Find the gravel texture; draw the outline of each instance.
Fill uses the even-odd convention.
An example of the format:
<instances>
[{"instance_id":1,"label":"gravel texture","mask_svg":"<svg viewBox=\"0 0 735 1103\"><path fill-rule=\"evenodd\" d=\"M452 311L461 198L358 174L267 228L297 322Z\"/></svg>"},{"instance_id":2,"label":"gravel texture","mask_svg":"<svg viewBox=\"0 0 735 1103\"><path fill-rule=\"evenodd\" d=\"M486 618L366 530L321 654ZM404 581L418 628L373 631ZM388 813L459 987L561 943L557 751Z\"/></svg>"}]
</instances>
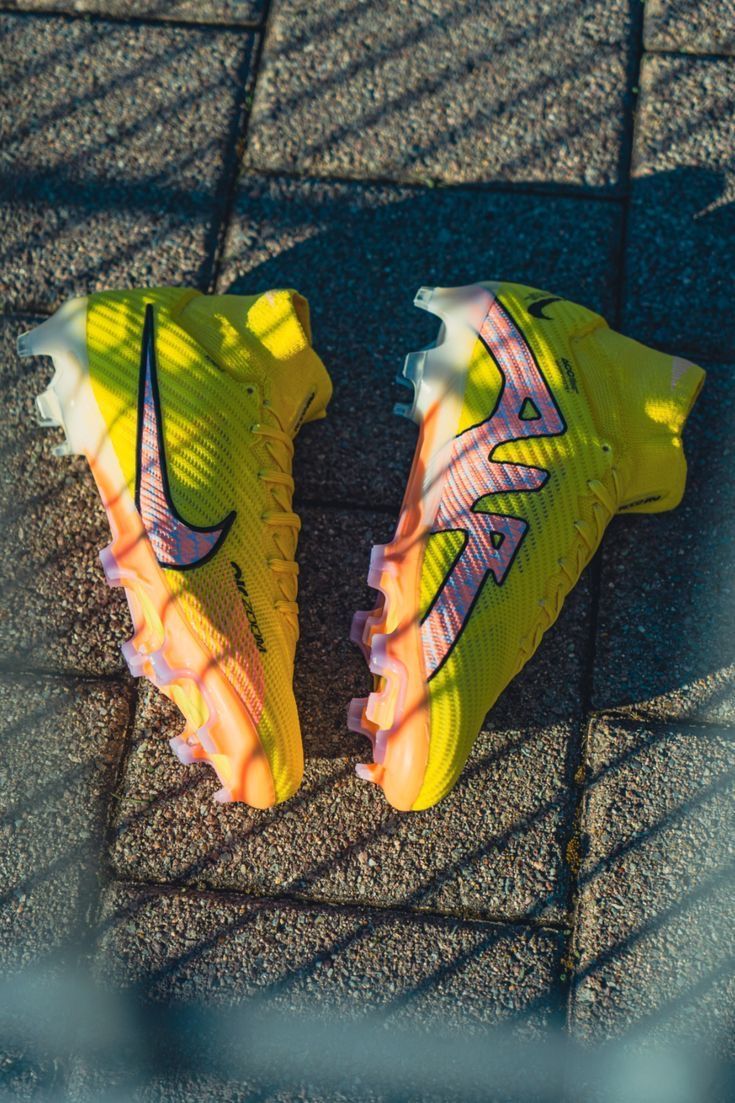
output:
<instances>
[{"instance_id":1,"label":"gravel texture","mask_svg":"<svg viewBox=\"0 0 735 1103\"><path fill-rule=\"evenodd\" d=\"M238 806L222 810L213 803L210 773L176 764L165 741L182 726L160 700L143 704L122 796L112 853L113 864L121 877L146 881L169 880L274 895L285 893L300 898L435 910L457 915L536 919L565 917L567 876L563 860L564 844L571 835L570 795L564 777L570 734L569 726L487 731L480 737L464 776L450 796L432 812L409 817L392 812L379 792L356 779L353 767L366 753L309 759L302 789L289 803L269 813Z\"/></svg>"},{"instance_id":2,"label":"gravel texture","mask_svg":"<svg viewBox=\"0 0 735 1103\"><path fill-rule=\"evenodd\" d=\"M71 295L115 286L177 282L199 284L205 281L222 211L223 193L233 168L234 141L254 43L253 34L22 15L0 15L5 74L0 95L0 296L7 308L51 309Z\"/></svg>"},{"instance_id":3,"label":"gravel texture","mask_svg":"<svg viewBox=\"0 0 735 1103\"><path fill-rule=\"evenodd\" d=\"M593 704L599 708L621 707L637 716L676 717L732 723L735 718L735 645L732 628L735 611L732 553L735 530L735 496L731 474L735 456L734 439L735 419L730 367L706 365L709 374L685 429L684 446L689 464L688 484L682 504L672 513L616 519L608 531L603 551L601 596L594 673Z\"/></svg>"},{"instance_id":4,"label":"gravel texture","mask_svg":"<svg viewBox=\"0 0 735 1103\"><path fill-rule=\"evenodd\" d=\"M505 278L549 289L611 314L613 302L614 257L620 230L618 206L606 203L483 193L464 189L419 190L386 186L263 179L246 175L241 180L218 287L222 291L247 292L272 286L296 286L311 299L315 343L333 378L335 390L327 421L307 426L298 440L295 473L299 498L398 509L416 441L416 427L391 413L394 401L405 401L407 391L393 383L407 353L436 340L437 320L412 306L413 296L422 284L456 286L484 279Z\"/></svg>"},{"instance_id":5,"label":"gravel texture","mask_svg":"<svg viewBox=\"0 0 735 1103\"><path fill-rule=\"evenodd\" d=\"M732 457L735 324L727 289L735 237L734 66L732 0L628 0L371 3L367 0L272 0L257 87L253 72L265 0L7 0L0 15L0 394L0 702L5 720L0 795L0 1097L24 1100L309 1103L472 1103L643 1102L731 1103L733 976L735 700ZM436 339L436 320L410 306L417 287L506 277L593 306L638 339L703 362L710 374L685 436L691 476L683 505L669 515L618 519L604 538L594 642L591 580L586 573L534 658L492 709L459 784L437 809L401 816L353 772L369 745L345 728L346 703L371 688L363 658L347 639L352 613L375 600L365 581L371 545L391 538L417 435L389 411L408 394L392 382L406 353ZM50 456L55 433L34 428L32 398L49 383L51 362L16 360L15 337L71 295L111 286L177 283L240 292L295 285L310 297L316 344L336 384L329 420L304 427L295 454L303 624L295 682L308 761L303 789L270 813L212 802L218 784L206 767L181 767L166 744L183 722L161 694L122 675L118 644L132 631L123 594L106 587L96 556L110 536L85 462ZM698 1059L725 1058L709 1097L690 1088ZM637 1050L674 1041L658 1065L637 1062ZM534 1092L510 1083L533 1068ZM634 89L643 21L647 53ZM559 1049L557 1027L572 1029L572 1047Z\"/></svg>"},{"instance_id":6,"label":"gravel texture","mask_svg":"<svg viewBox=\"0 0 735 1103\"><path fill-rule=\"evenodd\" d=\"M637 123L626 266L625 326L630 334L674 353L717 360L735 359L735 314L731 307L729 284L735 226L735 68L730 60L645 56L641 76L641 97Z\"/></svg>"},{"instance_id":7,"label":"gravel texture","mask_svg":"<svg viewBox=\"0 0 735 1103\"><path fill-rule=\"evenodd\" d=\"M370 756L367 741L345 730L345 708L351 695L368 693L370 683L362 657L346 638L351 613L369 594L362 580L375 525L374 515L305 510L302 543L302 634L297 661L296 683L307 761L305 784L291 802L267 812L213 804L214 775L199 766L183 767L172 756L166 742L183 726L177 711L147 686L142 693L133 746L122 787L112 852L114 868L125 879L183 882L267 894L438 910L459 915L565 919L568 885L563 852L572 833L574 790L568 785L569 761L575 750L590 591L583 582L533 660L493 712L459 784L439 806L422 814L402 815L389 809L380 791L355 777L354 764ZM334 578L327 590L322 579Z\"/></svg>"},{"instance_id":8,"label":"gravel texture","mask_svg":"<svg viewBox=\"0 0 735 1103\"><path fill-rule=\"evenodd\" d=\"M151 1000L206 1001L221 1005L259 995L265 1006L287 1010L332 1009L348 1018L360 1018L373 1009L382 1009L394 1022L430 1011L449 1029L470 1021L493 1023L511 1016L536 1013L541 1021L554 1010L554 983L547 972L564 942L558 931L517 929L501 925L464 924L449 920L414 918L377 911L299 906L284 901L272 903L210 895L146 892L119 885L109 893L101 920L103 931L98 960L98 975L116 986L133 986ZM493 984L503 976L509 981L524 968L530 972L527 986L514 988L510 999L499 998ZM455 998L460 991L467 995L462 1007Z\"/></svg>"},{"instance_id":9,"label":"gravel texture","mask_svg":"<svg viewBox=\"0 0 735 1103\"><path fill-rule=\"evenodd\" d=\"M647 0L645 7L644 37L646 49L712 54L726 54L731 55L735 53L735 3L731 0Z\"/></svg>"},{"instance_id":10,"label":"gravel texture","mask_svg":"<svg viewBox=\"0 0 735 1103\"><path fill-rule=\"evenodd\" d=\"M4 0L4 5L7 9L28 12L55 12L82 15L99 15L130 19L139 18L181 21L191 20L201 23L248 25L260 22L264 14L265 0Z\"/></svg>"},{"instance_id":11,"label":"gravel texture","mask_svg":"<svg viewBox=\"0 0 735 1103\"><path fill-rule=\"evenodd\" d=\"M502 181L565 184L605 191L619 182L629 98L629 6L621 2L514 4L507 0L490 5L462 0L432 0L428 3L372 5L362 0L341 0L337 3L278 0L273 7L248 139L247 163L260 169L445 183Z\"/></svg>"},{"instance_id":12,"label":"gravel texture","mask_svg":"<svg viewBox=\"0 0 735 1103\"><path fill-rule=\"evenodd\" d=\"M588 853L582 865L579 922L577 931L578 977L574 998L574 1021L578 1032L588 1039L623 1035L632 1042L651 1039L703 1044L732 1058L733 1042L728 1027L735 994L733 911L735 896L734 800L735 746L731 732L660 724L648 727L602 719L592 727L588 743L586 817Z\"/></svg>"},{"instance_id":13,"label":"gravel texture","mask_svg":"<svg viewBox=\"0 0 735 1103\"><path fill-rule=\"evenodd\" d=\"M122 592L108 589L98 559L98 550L110 540L107 519L85 459L52 457L51 446L64 439L61 431L40 429L35 422L34 396L46 388L54 368L48 358L18 359L15 350L16 337L42 319L5 317L0 320L0 386L3 396L3 416L0 420L0 663L4 666L93 673L117 672L123 667L118 644L131 634L130 619Z\"/></svg>"},{"instance_id":14,"label":"gravel texture","mask_svg":"<svg viewBox=\"0 0 735 1103\"><path fill-rule=\"evenodd\" d=\"M62 981L82 948L84 917L97 896L99 863L110 793L133 710L129 692L121 684L44 678L1 676L0 707L3 716L2 759L0 766L0 1097L10 1100L56 1099L56 1075L73 1042L58 1020L64 1009L49 1015L48 992L64 987L65 1007L79 997L72 972L69 983Z\"/></svg>"},{"instance_id":15,"label":"gravel texture","mask_svg":"<svg viewBox=\"0 0 735 1103\"><path fill-rule=\"evenodd\" d=\"M110 788L124 744L131 711L130 693L121 684L69 680L3 677L0 681L0 700L4 720L0 796L2 845L0 849L0 969L7 975L69 951L93 886Z\"/></svg>"},{"instance_id":16,"label":"gravel texture","mask_svg":"<svg viewBox=\"0 0 735 1103\"><path fill-rule=\"evenodd\" d=\"M517 1037L532 1034L556 1021L561 997L555 980L564 941L559 932L419 919L389 913L308 907L209 896L147 893L119 886L109 893L101 919L102 935L96 970L108 991L133 993L147 1002L150 1011L139 1018L138 1029L161 1056L176 1055L169 1063L179 1081L189 1072L201 1085L213 1065L225 1080L253 1081L266 1068L288 1087L315 1072L338 1092L328 1098L375 1099L390 1072L411 1083L412 1095L423 1082L432 1100L441 1084L468 1083L460 1057L469 1053L487 1065L492 1026L511 1026ZM347 1090L356 1070L363 1072L356 1094ZM219 1042L214 1053L201 1044L208 1033ZM282 1099L275 1084L257 1098ZM296 1098L315 1098L308 1089ZM164 1092L152 1098L172 1098ZM452 1090L443 1097L458 1098Z\"/></svg>"}]
</instances>

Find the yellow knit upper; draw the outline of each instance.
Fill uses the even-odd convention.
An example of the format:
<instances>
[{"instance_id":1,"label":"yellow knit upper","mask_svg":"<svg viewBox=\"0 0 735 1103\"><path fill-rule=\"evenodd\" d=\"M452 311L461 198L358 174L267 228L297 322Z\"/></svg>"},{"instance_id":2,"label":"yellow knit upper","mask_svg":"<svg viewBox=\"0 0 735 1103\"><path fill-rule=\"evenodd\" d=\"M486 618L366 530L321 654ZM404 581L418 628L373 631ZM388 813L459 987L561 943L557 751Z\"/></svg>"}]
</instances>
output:
<instances>
[{"instance_id":1,"label":"yellow knit upper","mask_svg":"<svg viewBox=\"0 0 735 1103\"><path fill-rule=\"evenodd\" d=\"M474 509L522 519L529 527L501 586L490 575L482 586L471 613L449 657L430 680L430 742L428 767L414 809L426 808L440 799L454 784L487 712L505 687L535 651L544 630L554 621L564 598L591 557L611 516L618 510L654 512L676 506L683 492L687 472L679 434L705 375L700 368L649 349L610 330L602 317L580 306L519 285L501 283L498 298L512 316L531 349L565 423L564 432L503 443L492 454L493 461L530 465L550 473L542 490L491 494L479 500ZM499 369L485 345L478 338L470 361L458 434L490 417L504 383ZM429 609L461 549L463 540L459 532L439 532L429 537L421 575L421 616ZM529 314L529 305L546 298L542 319Z\"/></svg>"},{"instance_id":2,"label":"yellow knit upper","mask_svg":"<svg viewBox=\"0 0 735 1103\"><path fill-rule=\"evenodd\" d=\"M255 296L205 296L190 290L164 288L103 293L88 299L87 338L92 388L131 494L136 486L139 380L142 334L146 305L154 306L157 368L166 463L173 503L191 526L209 526L235 511L234 522L217 554L190 570L166 569L166 580L194 629L247 705L256 692L250 667L262 666L265 700L257 731L272 768L277 801L285 799L299 785L303 764L299 726L292 688L293 659L298 630L296 611L297 581L295 570L282 566L294 557L297 525L264 522L269 515L286 514L291 510L290 449L277 435L294 436L302 422L323 416L332 390L328 375L312 347L307 303L293 291L279 290ZM281 481L267 482L261 475L281 471Z\"/></svg>"}]
</instances>

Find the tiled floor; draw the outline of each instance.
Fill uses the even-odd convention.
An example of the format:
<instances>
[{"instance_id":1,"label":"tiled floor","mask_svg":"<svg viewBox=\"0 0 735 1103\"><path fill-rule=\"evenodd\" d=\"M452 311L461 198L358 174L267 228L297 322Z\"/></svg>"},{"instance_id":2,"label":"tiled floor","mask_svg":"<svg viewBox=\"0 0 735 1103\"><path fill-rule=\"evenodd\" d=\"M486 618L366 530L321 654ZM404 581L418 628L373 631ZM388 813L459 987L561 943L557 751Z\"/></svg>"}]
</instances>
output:
<instances>
[{"instance_id":1,"label":"tiled floor","mask_svg":"<svg viewBox=\"0 0 735 1103\"><path fill-rule=\"evenodd\" d=\"M552 3L400 2L0 0L0 387L0 699L6 716L0 770L0 1091L15 1099L168 1100L624 1099L636 1103L636 1069L670 1103L679 1065L622 1062L608 1041L671 1043L698 1061L733 1060L733 738L735 734L732 457L735 320L729 290L735 223L735 13L729 0ZM702 362L710 378L686 433L690 480L681 508L665 516L619 518L537 655L491 712L461 782L443 803L424 815L400 816L353 773L366 748L344 726L345 701L368 690L364 663L347 639L351 614L371 601L365 580L370 545L390 537L415 439L411 425L390 415L402 356L434 339L432 320L410 306L415 288L504 276L584 301L636 338ZM125 599L105 586L96 558L107 528L85 465L50 456L50 437L32 424L32 398L46 379L44 362L16 360L14 338L69 296L103 287L171 282L226 292L295 285L310 297L316 342L336 385L328 422L306 427L296 445L303 623L295 677L308 763L302 791L270 813L213 804L211 775L173 761L166 742L180 724L171 706L123 672L117 645L129 632ZM717 1099L719 1068L706 1066L707 1091L683 1103ZM587 1066L579 1054L604 1039L608 1046Z\"/></svg>"}]
</instances>

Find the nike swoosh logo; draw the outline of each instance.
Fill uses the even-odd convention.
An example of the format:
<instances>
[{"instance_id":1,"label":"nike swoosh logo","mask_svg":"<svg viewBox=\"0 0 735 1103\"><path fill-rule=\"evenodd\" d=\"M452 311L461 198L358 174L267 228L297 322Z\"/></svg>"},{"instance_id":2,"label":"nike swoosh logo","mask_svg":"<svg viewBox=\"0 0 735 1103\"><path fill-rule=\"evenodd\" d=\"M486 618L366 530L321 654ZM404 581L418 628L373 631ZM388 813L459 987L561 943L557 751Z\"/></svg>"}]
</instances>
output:
<instances>
[{"instance_id":1,"label":"nike swoosh logo","mask_svg":"<svg viewBox=\"0 0 735 1103\"><path fill-rule=\"evenodd\" d=\"M689 362L679 357L672 357L671 390L675 389L684 374L691 365Z\"/></svg>"},{"instance_id":2,"label":"nike swoosh logo","mask_svg":"<svg viewBox=\"0 0 735 1103\"><path fill-rule=\"evenodd\" d=\"M534 317L545 320L551 320L543 312L545 307L557 301L562 301L560 297L546 297L548 298L538 299L527 306L527 312Z\"/></svg>"},{"instance_id":3,"label":"nike swoosh logo","mask_svg":"<svg viewBox=\"0 0 735 1103\"><path fill-rule=\"evenodd\" d=\"M219 550L235 518L234 510L219 524L204 527L188 524L177 511L171 496L164 449L161 407L157 375L153 308L150 304L146 308L143 332L139 390L136 504L159 565L164 568L184 570L202 565Z\"/></svg>"}]
</instances>

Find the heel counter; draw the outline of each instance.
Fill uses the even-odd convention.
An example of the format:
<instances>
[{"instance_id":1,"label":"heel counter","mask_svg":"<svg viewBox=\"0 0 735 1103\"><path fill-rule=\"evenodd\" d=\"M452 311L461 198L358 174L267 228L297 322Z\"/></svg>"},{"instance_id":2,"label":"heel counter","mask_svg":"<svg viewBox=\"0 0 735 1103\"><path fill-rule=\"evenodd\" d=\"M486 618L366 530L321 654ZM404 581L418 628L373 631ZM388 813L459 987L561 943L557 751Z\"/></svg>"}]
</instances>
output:
<instances>
[{"instance_id":1,"label":"heel counter","mask_svg":"<svg viewBox=\"0 0 735 1103\"><path fill-rule=\"evenodd\" d=\"M682 441L683 428L704 382L705 372L698 366L678 357L656 351L605 327L597 330L589 338L605 362L604 368L609 380L611 397L617 407L614 418L624 493L619 512L656 513L675 508L682 499L686 482L687 466Z\"/></svg>"}]
</instances>

